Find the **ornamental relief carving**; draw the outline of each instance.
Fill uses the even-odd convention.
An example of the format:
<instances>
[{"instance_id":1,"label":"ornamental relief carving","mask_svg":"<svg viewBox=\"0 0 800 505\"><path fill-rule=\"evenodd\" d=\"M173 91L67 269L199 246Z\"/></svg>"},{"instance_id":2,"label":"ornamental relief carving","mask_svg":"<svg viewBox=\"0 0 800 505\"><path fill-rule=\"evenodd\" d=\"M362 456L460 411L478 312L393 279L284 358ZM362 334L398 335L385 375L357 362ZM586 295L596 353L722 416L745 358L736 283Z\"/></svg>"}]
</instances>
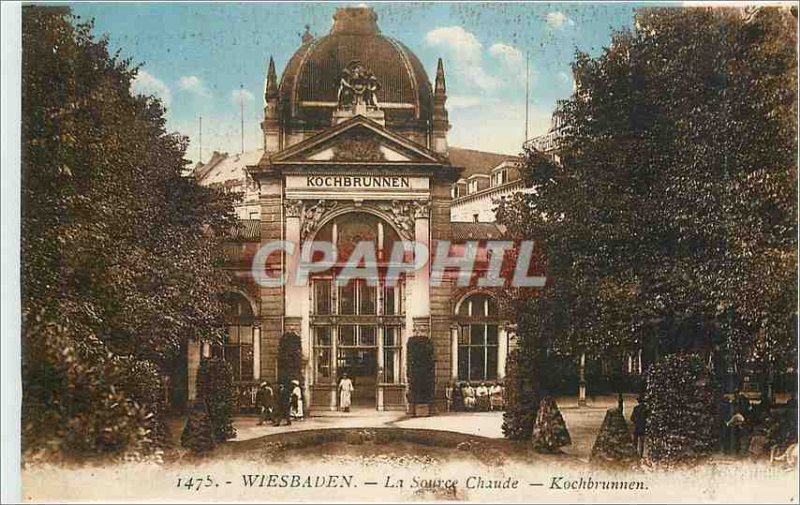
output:
<instances>
[{"instance_id":1,"label":"ornamental relief carving","mask_svg":"<svg viewBox=\"0 0 800 505\"><path fill-rule=\"evenodd\" d=\"M406 201L394 200L389 202L385 201L371 202L352 202L352 211L357 212L363 210L372 209L391 223L403 240L414 240L415 219L429 218L429 202L423 201ZM343 202L331 200L303 200L291 199L284 202L286 217L300 217L300 237L302 241L315 233L318 229L320 224L329 213L343 208Z\"/></svg>"}]
</instances>

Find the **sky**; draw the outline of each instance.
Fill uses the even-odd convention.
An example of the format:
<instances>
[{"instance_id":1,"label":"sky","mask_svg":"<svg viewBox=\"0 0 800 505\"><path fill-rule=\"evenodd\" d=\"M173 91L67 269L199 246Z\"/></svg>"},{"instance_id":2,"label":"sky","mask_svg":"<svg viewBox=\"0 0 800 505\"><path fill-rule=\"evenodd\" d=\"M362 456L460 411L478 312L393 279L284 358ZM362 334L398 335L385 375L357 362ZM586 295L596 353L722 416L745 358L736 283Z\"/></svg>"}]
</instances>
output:
<instances>
[{"instance_id":1,"label":"sky","mask_svg":"<svg viewBox=\"0 0 800 505\"><path fill-rule=\"evenodd\" d=\"M447 106L452 127L447 141L453 146L513 154L519 152L525 137L525 109L526 53L530 60L529 137L546 133L556 100L569 97L573 88L571 65L577 49L598 56L610 42L612 31L632 26L635 3L389 3L367 2L376 12L381 33L404 42L420 59L432 81L439 56L444 60L447 86ZM84 20L95 19L95 35L108 35L110 47L141 66L133 91L159 96L167 107L167 128L190 137L187 159L207 161L213 150L235 153L241 151L241 124L240 107L243 103L245 151L262 147L260 124L263 114L263 86L269 58L273 56L279 75L298 46L306 24L317 37L329 33L335 8L357 3L81 3L71 4L74 13ZM199 116L202 120L202 156L199 139Z\"/></svg>"}]
</instances>

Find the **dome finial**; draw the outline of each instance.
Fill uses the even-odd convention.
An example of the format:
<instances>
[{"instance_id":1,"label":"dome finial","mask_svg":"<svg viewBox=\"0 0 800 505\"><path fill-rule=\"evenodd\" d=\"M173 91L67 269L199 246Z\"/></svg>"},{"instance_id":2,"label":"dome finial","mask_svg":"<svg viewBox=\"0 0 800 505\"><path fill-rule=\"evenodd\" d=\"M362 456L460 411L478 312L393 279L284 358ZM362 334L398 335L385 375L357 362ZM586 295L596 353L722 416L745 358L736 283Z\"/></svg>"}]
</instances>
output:
<instances>
[{"instance_id":1,"label":"dome finial","mask_svg":"<svg viewBox=\"0 0 800 505\"><path fill-rule=\"evenodd\" d=\"M309 24L305 24L305 31L301 36L302 43L305 44L311 41L315 38L313 34L311 33Z\"/></svg>"},{"instance_id":2,"label":"dome finial","mask_svg":"<svg viewBox=\"0 0 800 505\"><path fill-rule=\"evenodd\" d=\"M363 6L347 7L338 8L333 16L334 22L331 33L338 33L368 35L376 35L380 33L377 23L377 15L371 7Z\"/></svg>"}]
</instances>

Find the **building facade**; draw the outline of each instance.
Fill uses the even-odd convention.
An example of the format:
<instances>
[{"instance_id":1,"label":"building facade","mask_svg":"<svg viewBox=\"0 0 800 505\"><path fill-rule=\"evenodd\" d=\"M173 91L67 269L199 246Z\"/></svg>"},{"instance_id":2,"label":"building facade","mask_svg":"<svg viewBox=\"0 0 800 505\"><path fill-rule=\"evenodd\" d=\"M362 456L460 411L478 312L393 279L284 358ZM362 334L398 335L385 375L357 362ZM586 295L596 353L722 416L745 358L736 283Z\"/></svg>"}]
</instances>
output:
<instances>
[{"instance_id":1,"label":"building facade","mask_svg":"<svg viewBox=\"0 0 800 505\"><path fill-rule=\"evenodd\" d=\"M243 410L252 403L257 382L278 379L278 348L283 334L300 335L305 393L311 409L337 410L337 383L344 372L355 380L354 405L382 410L407 408L406 344L410 336L427 336L434 342L436 401L441 409L446 385L453 381L502 381L511 337L492 291L456 285L454 275L447 274L441 282L431 282L430 266L402 274L395 284L382 277L339 284L342 267L359 242L375 243L378 272L390 267L395 244L415 242L430 246L450 240L452 255L458 255L463 240L501 239L501 231L492 223L453 222L453 189L464 173L477 156L463 156L468 150L448 147L445 70L440 58L433 85L417 57L403 43L381 34L372 8L338 8L330 34L318 38L307 33L279 79L272 58L267 69L262 150L233 156L216 153L208 163L199 165L194 172L202 183L219 184L244 191L246 197L237 210L242 222L227 245L228 267L236 282L229 295L228 337L222 347L192 345L188 352L189 398L195 395L193 383L200 357L219 354L232 364ZM332 244L337 259L330 269L310 273L306 282L292 282L300 263L300 249L316 241ZM278 252L261 258L257 252L266 245L281 241L294 244L298 253ZM253 270L273 279L286 275L289 281L281 286L258 282ZM489 263L485 251L478 251L477 268Z\"/></svg>"}]
</instances>

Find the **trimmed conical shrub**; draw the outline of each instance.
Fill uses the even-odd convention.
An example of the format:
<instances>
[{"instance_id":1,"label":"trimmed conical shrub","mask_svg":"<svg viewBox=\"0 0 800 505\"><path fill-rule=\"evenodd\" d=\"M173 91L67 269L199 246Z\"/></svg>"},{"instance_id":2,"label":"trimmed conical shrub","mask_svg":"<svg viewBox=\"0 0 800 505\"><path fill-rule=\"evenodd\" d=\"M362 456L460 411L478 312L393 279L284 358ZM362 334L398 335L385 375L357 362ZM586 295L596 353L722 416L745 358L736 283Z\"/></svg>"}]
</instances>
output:
<instances>
[{"instance_id":1,"label":"trimmed conical shrub","mask_svg":"<svg viewBox=\"0 0 800 505\"><path fill-rule=\"evenodd\" d=\"M634 462L638 457L631 433L620 409L618 408L612 408L607 410L606 415L594 444L591 455L591 460L599 462L624 464Z\"/></svg>"},{"instance_id":2,"label":"trimmed conical shrub","mask_svg":"<svg viewBox=\"0 0 800 505\"><path fill-rule=\"evenodd\" d=\"M571 439L564 420L556 403L551 396L546 396L541 401L534 425L532 435L532 440L533 448L540 452L546 452L550 453L558 451L561 446L571 445Z\"/></svg>"},{"instance_id":3,"label":"trimmed conical shrub","mask_svg":"<svg viewBox=\"0 0 800 505\"><path fill-rule=\"evenodd\" d=\"M191 409L181 437L181 445L186 448L194 452L202 453L210 451L215 447L214 432L210 417L203 401L196 400Z\"/></svg>"}]
</instances>

